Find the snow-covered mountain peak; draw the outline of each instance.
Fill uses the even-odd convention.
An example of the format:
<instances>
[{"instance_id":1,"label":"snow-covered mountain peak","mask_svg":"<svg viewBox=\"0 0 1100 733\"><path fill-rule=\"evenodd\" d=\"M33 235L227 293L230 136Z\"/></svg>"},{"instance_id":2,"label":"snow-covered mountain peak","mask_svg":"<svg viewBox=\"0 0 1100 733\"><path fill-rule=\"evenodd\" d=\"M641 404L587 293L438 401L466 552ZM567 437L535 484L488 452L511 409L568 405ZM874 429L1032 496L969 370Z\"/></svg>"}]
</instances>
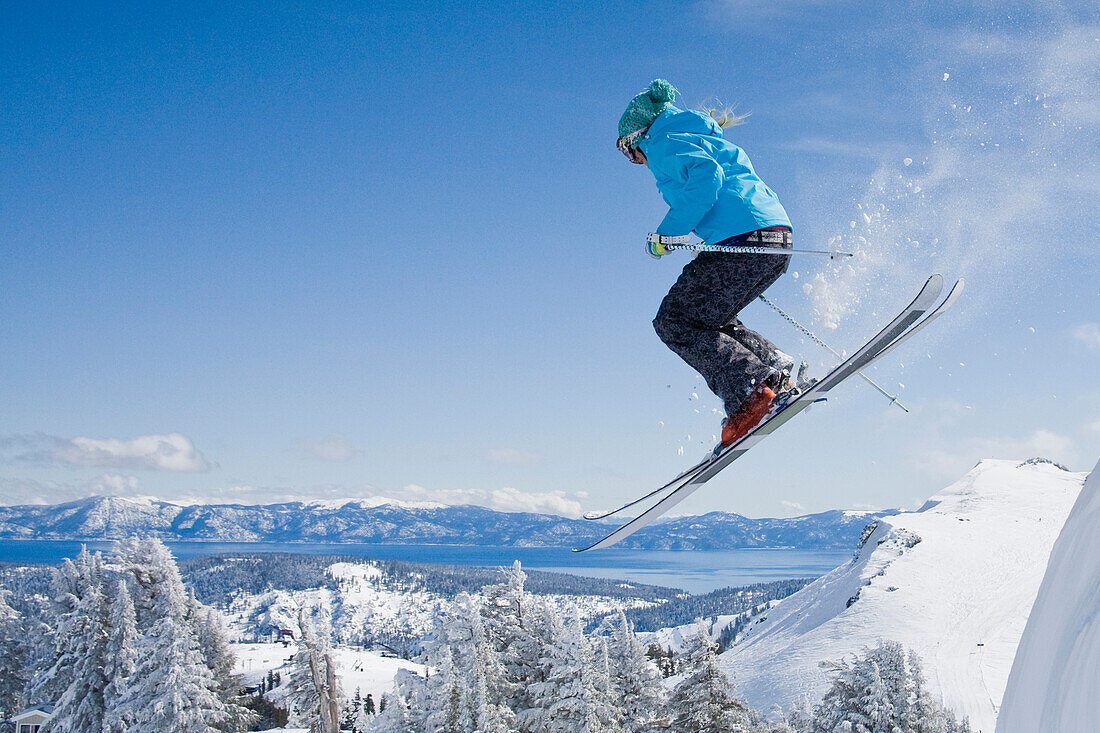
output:
<instances>
[{"instance_id":1,"label":"snow-covered mountain peak","mask_svg":"<svg viewBox=\"0 0 1100 733\"><path fill-rule=\"evenodd\" d=\"M337 510L349 506L364 509L374 508L382 506L391 506L409 509L445 509L448 505L439 502L423 501L417 502L401 500L382 496L370 496L372 497L333 499L323 499L309 500L303 503L306 507L333 510Z\"/></svg>"},{"instance_id":2,"label":"snow-covered mountain peak","mask_svg":"<svg viewBox=\"0 0 1100 733\"><path fill-rule=\"evenodd\" d=\"M1013 657L1055 539L1086 477L1048 464L986 459L955 483L934 495L920 510L887 516L873 525L853 559L767 611L722 658L724 666L734 675L739 691L756 709L787 708L802 698L819 699L827 685L820 662L848 657L883 638L914 648L924 661L929 684L957 714L969 716L976 730L992 730Z\"/></svg>"}]
</instances>

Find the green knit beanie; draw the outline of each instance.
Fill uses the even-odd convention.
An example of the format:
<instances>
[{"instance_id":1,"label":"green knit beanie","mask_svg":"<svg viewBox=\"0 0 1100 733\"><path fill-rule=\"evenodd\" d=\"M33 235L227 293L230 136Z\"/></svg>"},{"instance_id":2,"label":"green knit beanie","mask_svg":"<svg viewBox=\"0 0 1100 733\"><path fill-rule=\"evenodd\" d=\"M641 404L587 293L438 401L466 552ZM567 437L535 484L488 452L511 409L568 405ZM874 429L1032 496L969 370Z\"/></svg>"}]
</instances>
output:
<instances>
[{"instance_id":1,"label":"green knit beanie","mask_svg":"<svg viewBox=\"0 0 1100 733\"><path fill-rule=\"evenodd\" d=\"M654 79L646 90L632 99L619 121L618 136L622 138L650 126L659 115L671 106L670 103L678 92L668 81L661 79Z\"/></svg>"}]
</instances>

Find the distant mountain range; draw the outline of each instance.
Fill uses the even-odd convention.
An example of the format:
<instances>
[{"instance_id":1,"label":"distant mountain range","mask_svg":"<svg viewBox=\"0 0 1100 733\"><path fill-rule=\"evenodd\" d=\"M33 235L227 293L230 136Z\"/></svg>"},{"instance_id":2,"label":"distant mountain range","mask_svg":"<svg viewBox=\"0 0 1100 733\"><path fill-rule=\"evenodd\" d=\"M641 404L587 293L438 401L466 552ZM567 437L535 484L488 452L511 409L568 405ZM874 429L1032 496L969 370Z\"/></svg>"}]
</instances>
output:
<instances>
[{"instance_id":1,"label":"distant mountain range","mask_svg":"<svg viewBox=\"0 0 1100 733\"><path fill-rule=\"evenodd\" d=\"M589 544L608 532L615 525L545 514L500 512L477 506L409 505L363 501L303 503L293 502L265 505L180 505L158 500L111 497L94 497L56 505L0 506L0 539L99 540L119 539L136 534L153 535L169 541L360 543L477 545L523 547L568 547ZM640 531L619 545L628 549L717 550L749 548L854 549L865 526L879 515L836 510L787 519L753 519L725 512L671 518Z\"/></svg>"}]
</instances>

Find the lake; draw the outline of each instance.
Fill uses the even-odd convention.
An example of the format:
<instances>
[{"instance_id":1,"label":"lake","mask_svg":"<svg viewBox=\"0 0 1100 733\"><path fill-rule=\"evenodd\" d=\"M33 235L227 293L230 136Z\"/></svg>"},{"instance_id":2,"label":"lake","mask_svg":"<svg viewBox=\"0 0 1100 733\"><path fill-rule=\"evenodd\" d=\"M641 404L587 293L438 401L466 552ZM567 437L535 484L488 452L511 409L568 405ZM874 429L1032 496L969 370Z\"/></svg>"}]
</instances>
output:
<instances>
[{"instance_id":1,"label":"lake","mask_svg":"<svg viewBox=\"0 0 1100 733\"><path fill-rule=\"evenodd\" d=\"M756 549L704 552L607 549L577 554L566 548L532 548L426 545L269 543L167 542L168 546L179 559L226 553L275 552L346 555L378 559L493 567L507 565L518 559L525 568L628 581L679 588L692 593L705 593L718 588L800 577L818 577L852 557L851 551L822 550ZM0 561L26 563L56 563L77 553L84 543L91 550L110 551L112 542L41 541L37 540L0 540Z\"/></svg>"}]
</instances>

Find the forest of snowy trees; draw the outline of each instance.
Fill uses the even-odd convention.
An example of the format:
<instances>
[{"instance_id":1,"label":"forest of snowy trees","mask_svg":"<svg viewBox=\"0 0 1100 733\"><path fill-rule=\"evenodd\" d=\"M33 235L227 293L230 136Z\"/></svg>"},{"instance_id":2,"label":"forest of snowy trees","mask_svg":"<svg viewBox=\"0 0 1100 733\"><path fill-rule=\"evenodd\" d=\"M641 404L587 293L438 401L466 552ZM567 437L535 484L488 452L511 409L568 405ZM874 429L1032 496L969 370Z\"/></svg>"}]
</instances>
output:
<instances>
[{"instance_id":1,"label":"forest of snowy trees","mask_svg":"<svg viewBox=\"0 0 1100 733\"><path fill-rule=\"evenodd\" d=\"M17 615L6 602L0 603L0 655L11 668L0 675L0 710L5 720L26 704L52 704L55 711L40 733L101 733L185 731L195 733L249 730L255 716L241 704L238 684L232 673L235 663L221 614L199 602L186 590L172 556L160 541L135 539L121 543L114 554L105 557L82 550L74 559L64 561L53 574L48 603L35 618Z\"/></svg>"},{"instance_id":2,"label":"forest of snowy trees","mask_svg":"<svg viewBox=\"0 0 1100 733\"><path fill-rule=\"evenodd\" d=\"M562 618L547 604L524 588L525 574L516 563L500 584L487 587L478 595L461 594L438 622L425 659L432 672L427 679L408 672L399 674L385 708L365 729L374 733L569 733L573 731L619 733L664 730L692 733L969 733L967 722L958 723L926 690L917 657L896 644L884 642L858 659L830 664L832 685L826 697L811 711L795 710L783 721L769 721L736 697L734 685L718 664L718 647L702 625L688 639L673 677L665 681L623 614L616 615L586 635L579 617Z\"/></svg>"},{"instance_id":3,"label":"forest of snowy trees","mask_svg":"<svg viewBox=\"0 0 1100 733\"><path fill-rule=\"evenodd\" d=\"M895 643L883 642L859 657L830 664L831 689L815 707L792 711L784 721L768 720L736 697L736 686L719 665L719 646L701 623L679 652L644 647L625 614L617 613L588 628L578 613L566 613L526 587L527 576L517 563L477 593L460 592L444 606L423 649L426 677L403 669L379 703L343 693L326 616L303 609L298 618L300 634L284 685L271 672L259 695L242 695L231 644L220 612L199 602L185 586L173 557L159 540L135 539L123 542L108 557L83 551L53 570L47 593L33 614L25 601L16 612L0 594L0 717L4 721L27 704L53 704L54 714L41 733L209 733L268 729L285 723L320 733L494 733L639 732L671 729L680 733L969 733L967 722L957 722L925 688L918 658Z\"/></svg>"}]
</instances>

